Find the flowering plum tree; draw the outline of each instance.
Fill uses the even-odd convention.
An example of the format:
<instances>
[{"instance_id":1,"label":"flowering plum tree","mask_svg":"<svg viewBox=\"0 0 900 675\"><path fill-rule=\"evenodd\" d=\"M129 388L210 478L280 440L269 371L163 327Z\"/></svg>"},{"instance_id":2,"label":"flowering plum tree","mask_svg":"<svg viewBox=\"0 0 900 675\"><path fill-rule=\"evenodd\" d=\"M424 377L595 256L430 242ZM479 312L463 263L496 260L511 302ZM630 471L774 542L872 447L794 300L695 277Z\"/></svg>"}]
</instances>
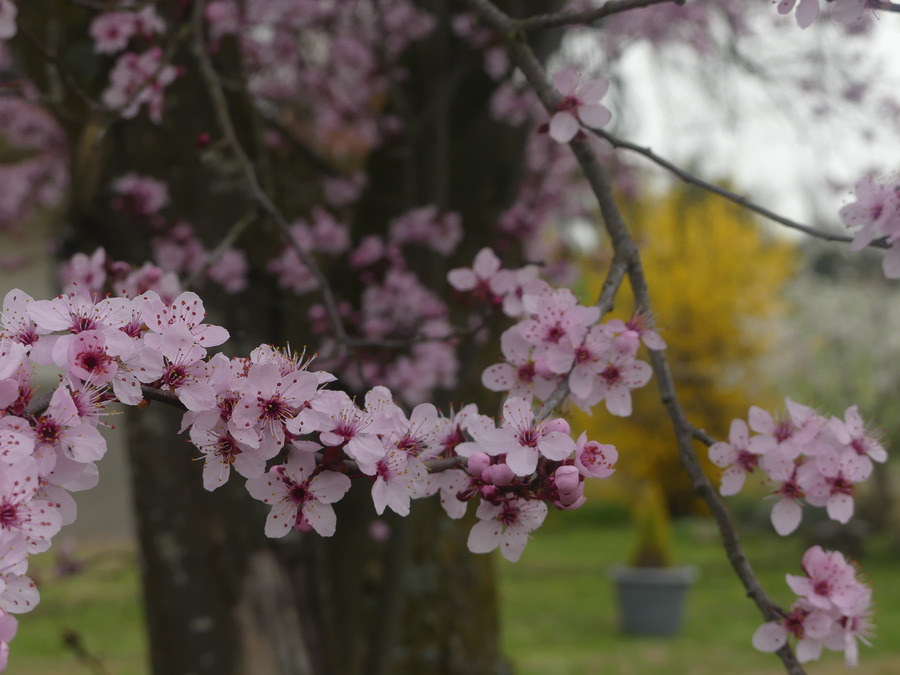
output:
<instances>
[{"instance_id":1,"label":"flowering plum tree","mask_svg":"<svg viewBox=\"0 0 900 675\"><path fill-rule=\"evenodd\" d=\"M40 599L27 571L29 555L48 549L55 534L77 516L70 493L95 486L106 443L98 428L113 404L127 405L155 671L168 673L495 672L489 568L463 553L493 551L515 562L551 507L569 511L584 504L584 480L609 477L622 449L573 433L559 409L567 404L629 417L633 391L656 379L674 430L673 448L717 521L729 561L765 619L751 644L777 654L792 674L825 649L843 651L849 664L868 633L871 592L840 553L810 548L789 585L801 598L787 611L772 602L755 577L718 493L700 468L693 441L710 446L711 460L724 470L721 494L740 491L747 474L761 471L779 497L771 516L778 535L795 530L807 503L843 523L853 516L853 489L887 456L852 404L841 421L789 400L783 418L752 407L747 422L735 420L728 441L714 439L686 419L658 331L636 241L616 202L614 176L630 174L613 149L635 151L678 176L796 230L862 247L888 248L883 271L895 277L900 210L897 182L864 178L840 216L856 236L835 235L788 220L608 132L608 81L575 62L550 74L544 64L559 42L558 28L594 31L613 59L631 39L688 40L703 49L703 30L748 28L746 2L611 0L594 8L584 1L550 14L513 16L502 3L393 0L179 0L175 2L72 0L0 0L0 66L6 74L0 131L23 155L4 165L0 225L19 228L38 209L59 208L69 225L57 299L36 299L16 288L5 294L0 324L0 661L5 666L17 619ZM599 298L581 299L564 286L569 271L558 224L576 217L600 220L613 253ZM854 34L890 2L835 1L832 14ZM466 519L438 542L433 514L410 503L435 496L450 520ZM606 318L626 277L638 306L628 323ZM55 367L59 382L45 395L35 389L35 366ZM384 527L367 537L374 516L393 514L388 552L378 548ZM818 0L800 0L794 13L801 28L817 20ZM195 451L187 454L163 419L174 412ZM498 405L483 389L507 394L497 419L484 413ZM412 576L425 592L398 591ZM406 523L417 516L429 520L414 533ZM290 350L288 342L316 345L314 350Z\"/></svg>"}]
</instances>

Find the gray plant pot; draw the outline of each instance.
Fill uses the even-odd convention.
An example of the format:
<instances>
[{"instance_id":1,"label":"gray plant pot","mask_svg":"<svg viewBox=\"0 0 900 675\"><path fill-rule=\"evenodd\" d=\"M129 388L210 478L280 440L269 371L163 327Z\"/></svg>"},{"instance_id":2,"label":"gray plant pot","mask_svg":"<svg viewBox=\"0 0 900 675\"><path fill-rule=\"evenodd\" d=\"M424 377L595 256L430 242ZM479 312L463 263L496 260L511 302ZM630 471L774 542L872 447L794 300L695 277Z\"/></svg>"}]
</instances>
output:
<instances>
[{"instance_id":1,"label":"gray plant pot","mask_svg":"<svg viewBox=\"0 0 900 675\"><path fill-rule=\"evenodd\" d=\"M620 627L623 632L635 635L667 636L676 634L681 628L687 591L697 576L697 569L693 567L674 567L656 568L616 566L610 568L610 575L616 585L619 608Z\"/></svg>"}]
</instances>

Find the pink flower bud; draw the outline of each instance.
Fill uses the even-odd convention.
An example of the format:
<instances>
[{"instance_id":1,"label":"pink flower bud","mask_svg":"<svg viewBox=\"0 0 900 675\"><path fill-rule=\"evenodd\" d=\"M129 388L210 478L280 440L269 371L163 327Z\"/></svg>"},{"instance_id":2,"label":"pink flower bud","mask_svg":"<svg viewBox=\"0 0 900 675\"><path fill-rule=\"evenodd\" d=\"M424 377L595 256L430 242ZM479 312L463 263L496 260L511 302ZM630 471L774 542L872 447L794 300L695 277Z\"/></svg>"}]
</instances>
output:
<instances>
[{"instance_id":1,"label":"pink flower bud","mask_svg":"<svg viewBox=\"0 0 900 675\"><path fill-rule=\"evenodd\" d=\"M561 499L553 502L556 507L562 510L574 510L581 507L587 500L582 494L569 503Z\"/></svg>"},{"instance_id":2,"label":"pink flower bud","mask_svg":"<svg viewBox=\"0 0 900 675\"><path fill-rule=\"evenodd\" d=\"M369 523L368 530L369 537L375 542L382 543L388 540L391 534L391 528L384 520L376 518Z\"/></svg>"},{"instance_id":3,"label":"pink flower bud","mask_svg":"<svg viewBox=\"0 0 900 675\"><path fill-rule=\"evenodd\" d=\"M504 486L512 484L515 477L514 472L504 463L487 466L482 473L482 480L486 483L492 484L498 486Z\"/></svg>"},{"instance_id":4,"label":"pink flower bud","mask_svg":"<svg viewBox=\"0 0 900 675\"><path fill-rule=\"evenodd\" d=\"M577 468L574 466L565 465L558 468L554 475L554 481L556 486L559 491L561 496L571 494L577 491L582 482L580 474Z\"/></svg>"},{"instance_id":5,"label":"pink flower bud","mask_svg":"<svg viewBox=\"0 0 900 675\"><path fill-rule=\"evenodd\" d=\"M545 430L548 432L556 431L568 435L571 433L571 428L567 421L562 418L556 418L546 423Z\"/></svg>"},{"instance_id":6,"label":"pink flower bud","mask_svg":"<svg viewBox=\"0 0 900 675\"><path fill-rule=\"evenodd\" d=\"M498 489L493 485L485 485L480 488L482 498L486 501L490 501L498 494Z\"/></svg>"},{"instance_id":7,"label":"pink flower bud","mask_svg":"<svg viewBox=\"0 0 900 675\"><path fill-rule=\"evenodd\" d=\"M475 452L468 459L467 469L470 474L477 477L482 476L483 472L490 466L491 462L490 456L483 452Z\"/></svg>"}]
</instances>

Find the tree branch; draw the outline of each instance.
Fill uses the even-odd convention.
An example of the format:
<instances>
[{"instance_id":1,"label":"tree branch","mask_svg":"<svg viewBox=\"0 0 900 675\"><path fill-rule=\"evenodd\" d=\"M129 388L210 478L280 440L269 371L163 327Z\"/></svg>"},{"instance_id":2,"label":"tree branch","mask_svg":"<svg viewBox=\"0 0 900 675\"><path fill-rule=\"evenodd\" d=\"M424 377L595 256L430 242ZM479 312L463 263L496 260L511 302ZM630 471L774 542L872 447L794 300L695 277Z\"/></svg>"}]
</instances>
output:
<instances>
[{"instance_id":1,"label":"tree branch","mask_svg":"<svg viewBox=\"0 0 900 675\"><path fill-rule=\"evenodd\" d=\"M327 279L310 253L297 243L291 235L287 219L263 188L251 161L239 140L222 86L205 46L203 35L205 0L196 0L192 17L193 37L192 44L194 56L209 94L218 125L239 164L251 196L272 219L281 233L287 245L291 247L316 280L330 322L338 342L346 345L350 342L338 310L333 292Z\"/></svg>"},{"instance_id":2,"label":"tree branch","mask_svg":"<svg viewBox=\"0 0 900 675\"><path fill-rule=\"evenodd\" d=\"M650 358L659 386L661 398L667 410L674 429L681 462L691 478L696 491L707 504L716 520L727 556L748 595L756 603L766 620L775 620L784 613L768 596L756 577L742 549L738 535L726 507L704 473L693 446L694 427L690 424L678 399L675 384L664 352L650 350ZM637 246L626 225L615 201L611 184L587 140L577 137L569 144L595 195L616 255L624 261L637 304L642 311L649 313L651 309L650 297ZM501 34L511 36L507 42L510 55L548 111L554 111L561 98L551 85L533 51L528 44L511 30L513 22L487 0L468 0L470 5L484 21ZM787 671L793 675L805 673L788 644L778 652Z\"/></svg>"},{"instance_id":3,"label":"tree branch","mask_svg":"<svg viewBox=\"0 0 900 675\"><path fill-rule=\"evenodd\" d=\"M684 4L684 0L610 0L598 8L576 12L563 12L534 16L518 20L510 19L510 30L523 32L579 24L591 24L613 14L664 3Z\"/></svg>"},{"instance_id":4,"label":"tree branch","mask_svg":"<svg viewBox=\"0 0 900 675\"><path fill-rule=\"evenodd\" d=\"M772 221L814 237L828 241L843 242L853 242L853 237L827 231L793 221L757 204L748 198L702 179L690 172L655 153L652 149L621 139L603 129L587 128L591 133L605 140L616 149L626 149L642 156L666 170L684 182L694 185L739 205ZM888 245L883 238L868 244L872 247L886 249Z\"/></svg>"}]
</instances>

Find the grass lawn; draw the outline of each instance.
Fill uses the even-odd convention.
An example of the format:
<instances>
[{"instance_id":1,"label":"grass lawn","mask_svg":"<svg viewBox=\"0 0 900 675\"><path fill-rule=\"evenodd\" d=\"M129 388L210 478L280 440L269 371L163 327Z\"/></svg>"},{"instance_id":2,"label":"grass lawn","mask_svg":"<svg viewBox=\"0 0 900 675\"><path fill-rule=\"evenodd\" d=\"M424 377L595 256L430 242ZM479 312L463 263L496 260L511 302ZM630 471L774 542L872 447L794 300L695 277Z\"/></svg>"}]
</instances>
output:
<instances>
[{"instance_id":1,"label":"grass lawn","mask_svg":"<svg viewBox=\"0 0 900 675\"><path fill-rule=\"evenodd\" d=\"M535 534L518 563L511 565L497 555L504 650L519 675L622 675L656 673L675 675L760 675L783 672L776 657L755 652L749 639L761 620L758 610L745 597L717 542L717 535L711 520L680 521L675 527L678 563L697 565L701 576L690 594L684 631L675 638L636 638L619 635L612 588L606 568L627 558L632 536L621 510L591 505L572 513L551 512L546 525ZM79 554L91 561L84 573L61 579L52 579L54 551L35 558L31 569L41 584L42 602L34 612L20 617L20 630L12 646L10 673L28 675L146 675L147 671L135 553L127 548L103 546ZM900 673L900 573L897 554L876 539L862 563L875 592L876 603L874 648L861 647L861 666L855 672L844 668L841 654L826 653L821 661L809 665L810 675L852 672L868 675ZM747 552L765 587L778 601L789 605L792 596L783 579L786 572L797 573L804 546L796 537L782 539L767 529L744 536ZM101 660L102 667L64 643L65 634L76 634L85 652Z\"/></svg>"},{"instance_id":2,"label":"grass lawn","mask_svg":"<svg viewBox=\"0 0 900 675\"><path fill-rule=\"evenodd\" d=\"M19 616L19 631L11 646L9 674L16 675L146 675L149 671L146 662L147 647L144 632L136 553L132 548L117 544L92 544L85 550L78 550L78 559L85 563L85 572L54 579L55 550L33 557L29 569L30 575L36 580L41 591L41 602L33 612Z\"/></svg>"},{"instance_id":3,"label":"grass lawn","mask_svg":"<svg viewBox=\"0 0 900 675\"><path fill-rule=\"evenodd\" d=\"M621 675L656 673L703 675L783 673L778 657L755 652L749 640L763 619L744 593L718 544L715 527L711 520L692 520L676 524L677 561L698 567L701 574L689 597L683 633L673 638L626 637L619 633L614 593L606 568L626 560L631 542L627 521L607 508L594 506L575 513L551 512L544 527L536 532L518 563L511 564L499 558L503 647L519 675ZM853 672L845 668L841 654L826 652L821 661L808 665L810 674L852 672L869 674L900 674L900 571L896 556L874 541L863 563L867 577L875 589L877 633L873 648L861 647L861 666ZM789 605L793 597L783 579L786 572L797 574L805 546L795 538L780 539L773 531L744 536L748 556L764 586L776 601Z\"/></svg>"}]
</instances>

